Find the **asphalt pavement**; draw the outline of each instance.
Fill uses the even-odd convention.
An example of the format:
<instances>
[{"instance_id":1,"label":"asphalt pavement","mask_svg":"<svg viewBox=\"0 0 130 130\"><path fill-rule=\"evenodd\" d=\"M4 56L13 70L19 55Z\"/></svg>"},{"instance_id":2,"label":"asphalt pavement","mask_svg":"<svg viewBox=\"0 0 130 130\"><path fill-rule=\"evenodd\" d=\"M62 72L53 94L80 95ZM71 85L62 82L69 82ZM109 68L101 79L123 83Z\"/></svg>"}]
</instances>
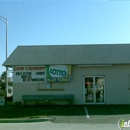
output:
<instances>
[{"instance_id":1,"label":"asphalt pavement","mask_svg":"<svg viewBox=\"0 0 130 130\"><path fill-rule=\"evenodd\" d=\"M91 124L87 123L89 124L81 123L60 123L44 122L37 122L33 123L6 123L0 124L0 129L3 130L119 130L118 126L114 124Z\"/></svg>"},{"instance_id":2,"label":"asphalt pavement","mask_svg":"<svg viewBox=\"0 0 130 130\"><path fill-rule=\"evenodd\" d=\"M61 108L60 112L57 112L57 108L59 107L48 107L48 108L51 113L50 115L48 112L48 116L45 118L38 119L40 118L30 119L21 119L17 120L17 119L11 121L11 120L3 122L1 122L3 120L0 120L0 127L2 130L31 130L35 129L40 130L62 130L86 130L86 129L93 130L115 130L119 130L118 125L118 123L120 119L124 119L126 122L130 120L130 105L106 105L102 106L101 105L97 106L85 106L61 107ZM126 129L130 129L130 127L126 128L123 128L123 130ZM36 124L35 128L34 125L34 124ZM70 110L71 112L68 111ZM25 122L27 123L22 123Z\"/></svg>"},{"instance_id":3,"label":"asphalt pavement","mask_svg":"<svg viewBox=\"0 0 130 130\"><path fill-rule=\"evenodd\" d=\"M130 106L115 106L110 105L106 106L83 106L78 110L83 111L79 113L81 114L69 115L52 115L48 117L55 119L51 121L54 123L79 123L96 124L116 124L114 125L118 124L118 122L122 117L125 121L129 121L130 119ZM73 111L78 111L77 109L73 109Z\"/></svg>"}]
</instances>

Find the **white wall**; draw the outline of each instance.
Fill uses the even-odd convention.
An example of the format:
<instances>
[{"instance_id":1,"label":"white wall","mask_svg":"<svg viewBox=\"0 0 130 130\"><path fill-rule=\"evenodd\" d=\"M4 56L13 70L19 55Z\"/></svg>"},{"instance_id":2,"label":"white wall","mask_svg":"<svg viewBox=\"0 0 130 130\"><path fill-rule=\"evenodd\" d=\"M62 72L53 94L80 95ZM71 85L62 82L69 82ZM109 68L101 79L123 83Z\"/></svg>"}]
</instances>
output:
<instances>
[{"instance_id":1,"label":"white wall","mask_svg":"<svg viewBox=\"0 0 130 130\"><path fill-rule=\"evenodd\" d=\"M76 77L74 76L77 81L76 87L77 87L81 86L79 87L83 88L82 85L83 80L83 76L105 76L105 92L106 104L129 104L130 102L130 90L128 88L128 75L130 74L129 69L130 71L130 66L128 65L113 65L115 66L105 67L92 67L80 68L74 67L73 70L76 76ZM78 96L75 97L80 98L77 101L78 103L83 100L82 97L82 95ZM82 89L80 91L84 91Z\"/></svg>"},{"instance_id":2,"label":"white wall","mask_svg":"<svg viewBox=\"0 0 130 130\"><path fill-rule=\"evenodd\" d=\"M22 95L28 94L26 95L39 94L74 94L75 99L74 100L74 104L84 104L83 77L86 76L105 76L105 92L106 104L130 104L130 90L128 90L128 75L130 74L129 69L130 71L130 65L113 65L115 66L105 67L89 67L81 68L77 66L72 66L72 78L71 82L65 83L52 83L51 86L51 90L47 91L46 87L46 83L41 84L33 83L25 84L27 83L21 84L14 84L14 88L13 99L14 102L19 101L21 101ZM38 90L38 88L41 88L41 91Z\"/></svg>"}]
</instances>

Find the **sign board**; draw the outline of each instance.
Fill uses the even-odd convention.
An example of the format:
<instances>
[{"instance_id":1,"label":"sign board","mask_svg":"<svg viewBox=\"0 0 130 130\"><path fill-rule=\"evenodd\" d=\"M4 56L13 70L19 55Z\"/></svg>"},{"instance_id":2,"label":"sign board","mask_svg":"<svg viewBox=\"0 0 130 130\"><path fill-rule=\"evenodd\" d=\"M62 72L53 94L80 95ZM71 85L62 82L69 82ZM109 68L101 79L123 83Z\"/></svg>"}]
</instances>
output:
<instances>
[{"instance_id":1,"label":"sign board","mask_svg":"<svg viewBox=\"0 0 130 130\"><path fill-rule=\"evenodd\" d=\"M49 82L69 82L71 78L71 65L49 65L47 66L46 67L46 81Z\"/></svg>"},{"instance_id":2,"label":"sign board","mask_svg":"<svg viewBox=\"0 0 130 130\"><path fill-rule=\"evenodd\" d=\"M30 83L41 82L45 82L46 80L46 70L44 66L40 67L14 67L13 70L14 68L13 75L13 82L16 83Z\"/></svg>"}]
</instances>

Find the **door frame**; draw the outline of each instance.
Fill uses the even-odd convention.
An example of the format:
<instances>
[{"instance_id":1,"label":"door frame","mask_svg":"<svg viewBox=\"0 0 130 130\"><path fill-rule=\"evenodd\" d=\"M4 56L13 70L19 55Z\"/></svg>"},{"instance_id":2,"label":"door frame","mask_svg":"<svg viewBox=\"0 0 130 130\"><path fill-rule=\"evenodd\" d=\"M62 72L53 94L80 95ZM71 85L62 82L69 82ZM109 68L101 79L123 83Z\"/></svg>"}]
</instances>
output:
<instances>
[{"instance_id":1,"label":"door frame","mask_svg":"<svg viewBox=\"0 0 130 130\"><path fill-rule=\"evenodd\" d=\"M106 99L105 92L105 75L90 75L92 76L88 75L84 75L83 78L83 88L84 100L84 104L105 104L106 102L105 97ZM86 101L85 94L85 78L87 77L92 77L94 79L93 83L94 81L95 83L95 77L103 77L104 79L104 102L96 102L96 93L94 92L96 92L94 87L93 86L94 97L94 101L92 102L86 102L85 99Z\"/></svg>"}]
</instances>

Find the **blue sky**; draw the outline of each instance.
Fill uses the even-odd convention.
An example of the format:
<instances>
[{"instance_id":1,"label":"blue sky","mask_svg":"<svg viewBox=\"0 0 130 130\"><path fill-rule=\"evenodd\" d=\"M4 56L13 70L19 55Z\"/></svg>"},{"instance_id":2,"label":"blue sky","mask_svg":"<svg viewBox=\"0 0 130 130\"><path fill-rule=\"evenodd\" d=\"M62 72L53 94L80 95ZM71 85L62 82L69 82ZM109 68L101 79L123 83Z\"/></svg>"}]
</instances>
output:
<instances>
[{"instance_id":1,"label":"blue sky","mask_svg":"<svg viewBox=\"0 0 130 130\"><path fill-rule=\"evenodd\" d=\"M8 19L8 57L18 45L40 45L61 44L59 45L66 44L115 44L119 43L122 44L126 43L130 43L130 1L122 1L110 0L112 1L104 0L101 1L97 0L39 0L25 0L0 0L0 15ZM6 25L0 20L0 41L1 49L0 53L1 57L0 60L0 74L6 69L1 65L5 60L5 31Z\"/></svg>"}]
</instances>

